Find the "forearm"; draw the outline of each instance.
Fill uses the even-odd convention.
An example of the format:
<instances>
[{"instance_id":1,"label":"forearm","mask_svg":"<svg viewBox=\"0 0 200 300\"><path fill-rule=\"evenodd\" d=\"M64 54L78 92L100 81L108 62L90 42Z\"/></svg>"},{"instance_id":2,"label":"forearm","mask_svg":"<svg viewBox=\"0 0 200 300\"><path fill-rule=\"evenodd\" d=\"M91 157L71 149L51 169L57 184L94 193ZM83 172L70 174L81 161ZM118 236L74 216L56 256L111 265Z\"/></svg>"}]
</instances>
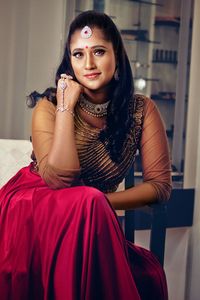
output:
<instances>
[{"instance_id":1,"label":"forearm","mask_svg":"<svg viewBox=\"0 0 200 300\"><path fill-rule=\"evenodd\" d=\"M132 209L150 204L156 201L157 201L157 194L155 188L149 183L143 183L136 186L126 190L117 192L111 193L106 194L106 196L110 202L114 209L121 209L123 210Z\"/></svg>"},{"instance_id":2,"label":"forearm","mask_svg":"<svg viewBox=\"0 0 200 300\"><path fill-rule=\"evenodd\" d=\"M74 127L74 119L73 115L75 107L82 89L82 87L64 74L65 79L60 79L58 83L57 94L57 108L54 131L52 144L48 156L48 163L53 166L57 167L59 169L79 169L80 165L77 151L76 147ZM65 85L64 91L61 87L61 83ZM63 107L65 110L63 111Z\"/></svg>"},{"instance_id":3,"label":"forearm","mask_svg":"<svg viewBox=\"0 0 200 300\"><path fill-rule=\"evenodd\" d=\"M68 111L63 111L65 112L58 111L56 114L54 133L52 144L49 152L48 159L48 163L53 166L57 167L59 169L79 169L80 167L78 155L76 147L75 139L74 126L74 118L72 114Z\"/></svg>"}]
</instances>

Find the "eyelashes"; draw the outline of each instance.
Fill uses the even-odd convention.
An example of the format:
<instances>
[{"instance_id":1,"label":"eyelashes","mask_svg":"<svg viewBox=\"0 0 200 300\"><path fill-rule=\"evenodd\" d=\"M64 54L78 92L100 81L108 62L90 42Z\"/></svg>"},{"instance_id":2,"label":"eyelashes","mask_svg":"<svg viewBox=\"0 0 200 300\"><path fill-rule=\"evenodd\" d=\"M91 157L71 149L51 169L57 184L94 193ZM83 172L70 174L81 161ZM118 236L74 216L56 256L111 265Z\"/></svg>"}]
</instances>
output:
<instances>
[{"instance_id":1,"label":"eyelashes","mask_svg":"<svg viewBox=\"0 0 200 300\"><path fill-rule=\"evenodd\" d=\"M71 55L76 58L81 58L83 56L82 52L75 52Z\"/></svg>"},{"instance_id":2,"label":"eyelashes","mask_svg":"<svg viewBox=\"0 0 200 300\"><path fill-rule=\"evenodd\" d=\"M105 54L105 50L103 49L95 49L93 52L94 56L103 56ZM78 59L82 58L83 56L84 58L84 52L80 51L76 51L78 52L75 52L71 55L74 57Z\"/></svg>"},{"instance_id":3,"label":"eyelashes","mask_svg":"<svg viewBox=\"0 0 200 300\"><path fill-rule=\"evenodd\" d=\"M104 55L105 51L104 49L97 49L94 51L96 56L100 56Z\"/></svg>"}]
</instances>

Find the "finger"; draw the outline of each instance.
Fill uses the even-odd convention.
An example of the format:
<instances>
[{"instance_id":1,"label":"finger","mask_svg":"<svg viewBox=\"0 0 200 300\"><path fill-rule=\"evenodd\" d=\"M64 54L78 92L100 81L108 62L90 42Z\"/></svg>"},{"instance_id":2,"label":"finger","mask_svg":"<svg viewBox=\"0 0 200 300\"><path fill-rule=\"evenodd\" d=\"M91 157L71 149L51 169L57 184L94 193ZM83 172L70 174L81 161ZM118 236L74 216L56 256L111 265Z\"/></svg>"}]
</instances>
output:
<instances>
[{"instance_id":1,"label":"finger","mask_svg":"<svg viewBox=\"0 0 200 300\"><path fill-rule=\"evenodd\" d=\"M71 75L67 75L67 79L73 80L73 77Z\"/></svg>"},{"instance_id":2,"label":"finger","mask_svg":"<svg viewBox=\"0 0 200 300\"><path fill-rule=\"evenodd\" d=\"M71 82L73 81L73 77L70 75L66 75L66 79L64 79L65 83L66 81L67 87L71 86Z\"/></svg>"},{"instance_id":3,"label":"finger","mask_svg":"<svg viewBox=\"0 0 200 300\"><path fill-rule=\"evenodd\" d=\"M63 73L60 75L61 79L73 79L73 77L72 76L65 73Z\"/></svg>"},{"instance_id":4,"label":"finger","mask_svg":"<svg viewBox=\"0 0 200 300\"><path fill-rule=\"evenodd\" d=\"M61 79L66 79L67 78L67 74L63 73L60 75Z\"/></svg>"}]
</instances>

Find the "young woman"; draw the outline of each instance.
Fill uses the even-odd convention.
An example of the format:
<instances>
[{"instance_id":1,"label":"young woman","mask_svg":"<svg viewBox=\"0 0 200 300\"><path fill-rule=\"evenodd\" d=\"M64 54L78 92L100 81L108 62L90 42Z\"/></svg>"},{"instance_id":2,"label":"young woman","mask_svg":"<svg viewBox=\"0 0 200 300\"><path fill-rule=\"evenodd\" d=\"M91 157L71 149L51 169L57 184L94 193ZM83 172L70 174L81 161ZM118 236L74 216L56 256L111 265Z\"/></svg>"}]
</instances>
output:
<instances>
[{"instance_id":1,"label":"young woman","mask_svg":"<svg viewBox=\"0 0 200 300\"><path fill-rule=\"evenodd\" d=\"M98 300L125 300L134 299L163 300L167 299L167 290L164 272L155 257L148 251L126 241L114 210L135 208L158 201L164 201L169 198L171 189L169 152L164 126L156 106L151 100L141 95L134 95L132 75L130 65L119 33L115 25L107 15L88 10L79 15L71 24L63 58L56 75L56 88L49 88L41 95L35 92L31 96L34 108L32 122L33 163L21 170L0 190L0 290L1 300L15 299ZM138 148L142 161L144 182L126 191L115 192L134 160Z\"/></svg>"}]
</instances>

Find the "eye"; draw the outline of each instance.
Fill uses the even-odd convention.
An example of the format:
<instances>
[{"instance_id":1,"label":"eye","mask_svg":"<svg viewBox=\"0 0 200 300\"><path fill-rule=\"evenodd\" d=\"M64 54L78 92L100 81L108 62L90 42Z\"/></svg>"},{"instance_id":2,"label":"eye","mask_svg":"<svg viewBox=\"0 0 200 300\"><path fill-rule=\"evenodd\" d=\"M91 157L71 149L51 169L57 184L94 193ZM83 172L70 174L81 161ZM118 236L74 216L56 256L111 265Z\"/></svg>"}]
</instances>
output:
<instances>
[{"instance_id":1,"label":"eye","mask_svg":"<svg viewBox=\"0 0 200 300\"><path fill-rule=\"evenodd\" d=\"M79 59L80 58L84 55L83 54L82 52L77 52L73 53L73 55L74 57Z\"/></svg>"},{"instance_id":2,"label":"eye","mask_svg":"<svg viewBox=\"0 0 200 300\"><path fill-rule=\"evenodd\" d=\"M101 49L96 49L94 52L95 55L98 56L103 56L105 52L105 50Z\"/></svg>"}]
</instances>

